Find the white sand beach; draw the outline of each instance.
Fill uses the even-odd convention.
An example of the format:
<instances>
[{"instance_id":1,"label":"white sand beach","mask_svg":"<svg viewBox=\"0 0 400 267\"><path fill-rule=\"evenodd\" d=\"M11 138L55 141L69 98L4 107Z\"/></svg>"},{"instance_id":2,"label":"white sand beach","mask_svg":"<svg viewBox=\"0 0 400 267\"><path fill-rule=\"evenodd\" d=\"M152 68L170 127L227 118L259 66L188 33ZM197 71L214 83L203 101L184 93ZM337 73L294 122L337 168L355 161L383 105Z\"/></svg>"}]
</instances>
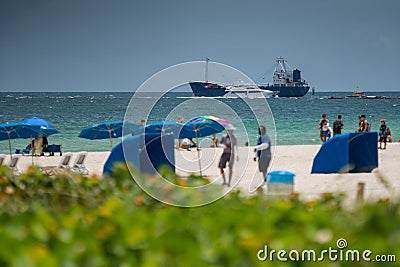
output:
<instances>
[{"instance_id":1,"label":"white sand beach","mask_svg":"<svg viewBox=\"0 0 400 267\"><path fill-rule=\"evenodd\" d=\"M310 174L313 160L321 145L276 146L273 160L270 167L270 171L282 170L289 171L295 174L294 189L303 199L311 199L319 197L321 193L330 192L342 192L347 194L349 199L355 198L359 181L365 183L365 198L371 200L391 197L400 193L400 173L399 169L400 151L400 143L388 144L387 150L379 150L379 167L371 173L321 174ZM253 147L240 147L239 152L239 161L235 162L233 182L235 188L240 188L243 193L250 194L262 181L262 175L258 172L257 163L253 161ZM218 148L202 148L200 152L203 175L207 176L218 185L222 182L217 165L222 151ZM180 150L175 150L176 172L184 177L192 174L199 174L198 152L194 149L192 151ZM61 158L57 155L52 157L39 157L21 156L18 166L21 172L25 172L32 163L41 167L50 166L57 166ZM101 175L104 164L111 152L89 152L85 164L91 175ZM391 186L389 191L377 176L386 177ZM72 163L75 159L77 153L73 153ZM8 155L5 162L9 161Z\"/></svg>"}]
</instances>

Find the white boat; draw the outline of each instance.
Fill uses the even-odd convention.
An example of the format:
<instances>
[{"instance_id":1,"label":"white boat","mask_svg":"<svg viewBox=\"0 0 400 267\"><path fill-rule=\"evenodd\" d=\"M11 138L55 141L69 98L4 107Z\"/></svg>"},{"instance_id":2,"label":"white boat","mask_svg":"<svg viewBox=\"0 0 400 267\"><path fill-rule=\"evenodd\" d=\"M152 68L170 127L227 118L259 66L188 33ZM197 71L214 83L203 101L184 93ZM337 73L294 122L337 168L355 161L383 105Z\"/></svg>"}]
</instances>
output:
<instances>
[{"instance_id":1,"label":"white boat","mask_svg":"<svg viewBox=\"0 0 400 267\"><path fill-rule=\"evenodd\" d=\"M252 98L268 98L277 97L277 96L279 92L269 90L261 89L255 84L245 84L241 82L238 82L240 83L234 85L226 86L226 92L225 97L231 97Z\"/></svg>"}]
</instances>

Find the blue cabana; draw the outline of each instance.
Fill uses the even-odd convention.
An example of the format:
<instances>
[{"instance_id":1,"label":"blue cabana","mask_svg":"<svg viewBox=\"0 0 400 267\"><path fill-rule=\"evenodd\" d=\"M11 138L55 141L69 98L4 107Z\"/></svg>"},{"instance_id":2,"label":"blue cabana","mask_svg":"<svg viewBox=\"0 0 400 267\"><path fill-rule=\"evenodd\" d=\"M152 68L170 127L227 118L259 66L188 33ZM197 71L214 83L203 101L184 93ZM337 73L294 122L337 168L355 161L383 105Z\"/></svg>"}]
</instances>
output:
<instances>
[{"instance_id":1,"label":"blue cabana","mask_svg":"<svg viewBox=\"0 0 400 267\"><path fill-rule=\"evenodd\" d=\"M377 142L378 136L376 132L368 132L366 133L348 133L337 135L322 145L314 160L311 173L334 173L349 172L353 173L366 172L371 172L373 169L378 167L378 157Z\"/></svg>"},{"instance_id":2,"label":"blue cabana","mask_svg":"<svg viewBox=\"0 0 400 267\"><path fill-rule=\"evenodd\" d=\"M126 162L132 164L142 173L153 175L157 173L158 169L162 166L168 166L175 172L174 147L174 138L172 134L151 134L147 133L126 138L112 149L111 153L104 166L103 173L106 174L112 174L114 165L116 162L124 163Z\"/></svg>"}]
</instances>

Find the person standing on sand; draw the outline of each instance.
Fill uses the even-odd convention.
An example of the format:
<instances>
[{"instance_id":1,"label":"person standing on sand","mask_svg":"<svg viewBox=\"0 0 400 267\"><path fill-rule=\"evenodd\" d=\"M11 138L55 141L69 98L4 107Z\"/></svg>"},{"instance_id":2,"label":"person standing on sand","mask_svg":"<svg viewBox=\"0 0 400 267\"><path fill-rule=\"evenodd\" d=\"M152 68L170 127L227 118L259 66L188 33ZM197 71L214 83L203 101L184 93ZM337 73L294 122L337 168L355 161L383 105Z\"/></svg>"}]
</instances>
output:
<instances>
[{"instance_id":1,"label":"person standing on sand","mask_svg":"<svg viewBox=\"0 0 400 267\"><path fill-rule=\"evenodd\" d=\"M332 134L332 130L327 120L323 120L322 123L321 132L322 130L322 142L325 142L331 138Z\"/></svg>"},{"instance_id":2,"label":"person standing on sand","mask_svg":"<svg viewBox=\"0 0 400 267\"><path fill-rule=\"evenodd\" d=\"M177 144L176 148L179 150L181 146L181 139L178 138ZM178 116L177 123L183 123L183 117L182 116Z\"/></svg>"},{"instance_id":3,"label":"person standing on sand","mask_svg":"<svg viewBox=\"0 0 400 267\"><path fill-rule=\"evenodd\" d=\"M385 149L386 149L387 135L388 137L387 130L389 128L387 128L385 119L382 119L380 120L381 124L379 132L379 138L380 136L379 143L379 149ZM384 143L384 147L382 148L382 142Z\"/></svg>"},{"instance_id":4,"label":"person standing on sand","mask_svg":"<svg viewBox=\"0 0 400 267\"><path fill-rule=\"evenodd\" d=\"M260 126L258 130L259 132L260 137L259 137L257 142L257 146L255 146L254 151L255 152L254 161L258 160L258 166L259 170L262 174L263 175L264 183L262 186L266 186L267 182L267 173L270 162L272 157L271 156L271 142L270 138L267 134L267 131L265 126Z\"/></svg>"},{"instance_id":5,"label":"person standing on sand","mask_svg":"<svg viewBox=\"0 0 400 267\"><path fill-rule=\"evenodd\" d=\"M227 185L229 188L232 178L232 172L235 159L235 155L237 155L237 146L238 142L236 137L233 132L236 128L231 125L230 125L225 129L227 130L227 134L221 137L220 144L219 146L224 148L218 166L219 169L223 179L223 185ZM227 162L229 162L229 178L228 182L227 184L225 174L224 170L226 167ZM239 156L237 156L237 160L239 160Z\"/></svg>"},{"instance_id":6,"label":"person standing on sand","mask_svg":"<svg viewBox=\"0 0 400 267\"><path fill-rule=\"evenodd\" d=\"M217 147L219 146L219 142L218 138L216 134L213 134L210 144L210 147Z\"/></svg>"},{"instance_id":7,"label":"person standing on sand","mask_svg":"<svg viewBox=\"0 0 400 267\"><path fill-rule=\"evenodd\" d=\"M390 129L388 126L386 130L387 134L387 142L391 143L392 141L393 143L393 138L392 138Z\"/></svg>"},{"instance_id":8,"label":"person standing on sand","mask_svg":"<svg viewBox=\"0 0 400 267\"><path fill-rule=\"evenodd\" d=\"M32 155L36 155L41 156L42 154L43 139L42 136L38 136L40 137L35 138L33 142L34 142L34 145L32 151Z\"/></svg>"},{"instance_id":9,"label":"person standing on sand","mask_svg":"<svg viewBox=\"0 0 400 267\"><path fill-rule=\"evenodd\" d=\"M361 115L360 117L359 115L359 129L358 127L357 132L369 132L371 128L370 124L369 123L366 119L366 116L365 115Z\"/></svg>"},{"instance_id":10,"label":"person standing on sand","mask_svg":"<svg viewBox=\"0 0 400 267\"><path fill-rule=\"evenodd\" d=\"M338 119L333 123L333 135L335 136L337 134L341 134L341 133L344 128L344 124L342 122L342 116L340 115L338 115Z\"/></svg>"},{"instance_id":11,"label":"person standing on sand","mask_svg":"<svg viewBox=\"0 0 400 267\"><path fill-rule=\"evenodd\" d=\"M326 120L328 124L329 122L329 120L327 120L326 115L327 114L322 114L322 118L319 122L318 127L318 129L320 133L320 138L323 143L324 141L325 143L326 139L327 138L323 138L323 133L322 129L324 120L325 122ZM323 140L325 139L325 141Z\"/></svg>"}]
</instances>

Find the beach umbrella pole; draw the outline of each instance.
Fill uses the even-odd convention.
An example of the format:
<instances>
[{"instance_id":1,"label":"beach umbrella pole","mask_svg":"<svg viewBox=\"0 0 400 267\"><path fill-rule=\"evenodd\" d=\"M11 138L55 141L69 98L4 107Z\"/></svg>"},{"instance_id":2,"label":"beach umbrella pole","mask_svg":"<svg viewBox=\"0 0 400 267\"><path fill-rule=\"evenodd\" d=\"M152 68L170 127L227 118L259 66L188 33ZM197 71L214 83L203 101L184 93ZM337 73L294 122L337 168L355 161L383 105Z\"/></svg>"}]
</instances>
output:
<instances>
[{"instance_id":1,"label":"beach umbrella pole","mask_svg":"<svg viewBox=\"0 0 400 267\"><path fill-rule=\"evenodd\" d=\"M33 160L34 156L33 153L32 140L32 136L30 136L30 140L31 154L32 165L34 165L34 158Z\"/></svg>"},{"instance_id":2,"label":"beach umbrella pole","mask_svg":"<svg viewBox=\"0 0 400 267\"><path fill-rule=\"evenodd\" d=\"M199 145L200 145L198 141L198 137L197 126L194 126L195 128L196 141L197 145L198 160L199 164L200 176L202 176L201 158L200 157L200 149Z\"/></svg>"},{"instance_id":3,"label":"beach umbrella pole","mask_svg":"<svg viewBox=\"0 0 400 267\"><path fill-rule=\"evenodd\" d=\"M10 132L8 132L8 139L9 145L10 155L10 159L12 159L12 150L11 143L10 138L11 140L10 136Z\"/></svg>"},{"instance_id":4,"label":"beach umbrella pole","mask_svg":"<svg viewBox=\"0 0 400 267\"><path fill-rule=\"evenodd\" d=\"M110 146L112 149L112 136L111 129L109 125L107 125L108 130L109 134L110 142Z\"/></svg>"}]
</instances>

